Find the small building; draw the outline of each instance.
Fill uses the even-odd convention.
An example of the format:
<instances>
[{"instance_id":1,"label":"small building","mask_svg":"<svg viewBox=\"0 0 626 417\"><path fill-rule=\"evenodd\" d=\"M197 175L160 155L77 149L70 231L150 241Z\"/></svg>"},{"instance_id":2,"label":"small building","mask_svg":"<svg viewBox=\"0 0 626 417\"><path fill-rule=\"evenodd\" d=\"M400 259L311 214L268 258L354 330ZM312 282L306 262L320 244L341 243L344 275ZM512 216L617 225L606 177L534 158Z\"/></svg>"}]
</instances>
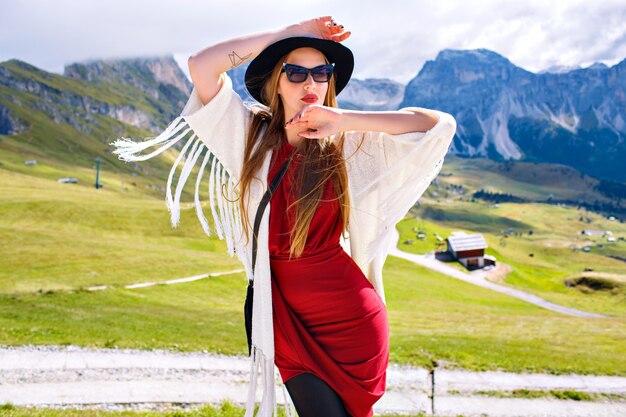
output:
<instances>
[{"instance_id":1,"label":"small building","mask_svg":"<svg viewBox=\"0 0 626 417\"><path fill-rule=\"evenodd\" d=\"M488 246L484 238L481 234L473 234L469 235L463 232L454 232L453 235L447 238L448 250L454 259L458 260L462 264L469 270L477 269L489 265L495 265L496 261L495 257L489 255L485 255L485 250Z\"/></svg>"},{"instance_id":2,"label":"small building","mask_svg":"<svg viewBox=\"0 0 626 417\"><path fill-rule=\"evenodd\" d=\"M581 232L582 235L590 236L595 235L600 235L611 234L611 232L610 231L594 230L590 229L586 229Z\"/></svg>"},{"instance_id":3,"label":"small building","mask_svg":"<svg viewBox=\"0 0 626 417\"><path fill-rule=\"evenodd\" d=\"M26 162L25 160L25 165L36 165L37 163L37 161L35 160L27 160Z\"/></svg>"},{"instance_id":4,"label":"small building","mask_svg":"<svg viewBox=\"0 0 626 417\"><path fill-rule=\"evenodd\" d=\"M58 182L63 183L77 183L77 178L62 178L58 179Z\"/></svg>"}]
</instances>

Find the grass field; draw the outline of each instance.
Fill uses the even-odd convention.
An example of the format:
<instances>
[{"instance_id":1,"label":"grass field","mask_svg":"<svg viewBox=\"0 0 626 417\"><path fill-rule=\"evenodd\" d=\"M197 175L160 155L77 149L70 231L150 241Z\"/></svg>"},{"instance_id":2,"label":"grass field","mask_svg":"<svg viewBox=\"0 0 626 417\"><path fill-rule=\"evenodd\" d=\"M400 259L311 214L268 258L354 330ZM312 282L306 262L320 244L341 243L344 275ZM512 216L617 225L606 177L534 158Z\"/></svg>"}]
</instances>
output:
<instances>
[{"instance_id":1,"label":"grass field","mask_svg":"<svg viewBox=\"0 0 626 417\"><path fill-rule=\"evenodd\" d=\"M217 238L208 238L202 230L193 210L183 209L180 228L172 229L164 200L104 188L99 190L86 185L64 184L0 170L0 182L7 184L0 189L0 250L4 256L0 271L0 293L14 293L78 288L101 284L118 285L146 281L157 281L199 274L241 268L239 261L226 255L226 244Z\"/></svg>"},{"instance_id":2,"label":"grass field","mask_svg":"<svg viewBox=\"0 0 626 417\"><path fill-rule=\"evenodd\" d=\"M512 271L504 280L505 284L527 291L553 302L574 308L621 317L626 316L626 290L623 283L617 282L615 291L596 291L590 295L564 284L568 277L580 275L585 269L626 277L626 263L606 256L613 254L626 254L626 242L605 243L603 248L596 247L598 243L606 242L606 237L596 236L588 237L578 234L584 229L612 230L614 234L626 236L626 225L615 221L610 221L598 215L588 214L593 220L593 226L579 224L576 209L539 204L500 204L499 209L488 205L464 202L455 202L454 207L433 203L426 209L416 210L417 215L421 213L437 213L437 222L422 219L406 220L398 225L401 235L399 247L405 251L415 253L426 253L437 249L436 235L444 237L457 230L473 233L482 233L489 246L484 253L497 257L497 261L512 266ZM414 228L425 231L425 240L416 239ZM502 232L510 227L517 233L504 237ZM584 246L593 246L589 254L579 249ZM455 227L458 218L469 219L461 222L461 227ZM520 222L524 218L523 227L510 225L514 222ZM403 243L408 239L414 239L412 244Z\"/></svg>"},{"instance_id":3,"label":"grass field","mask_svg":"<svg viewBox=\"0 0 626 417\"><path fill-rule=\"evenodd\" d=\"M443 276L391 256L385 268L387 301L391 331L391 362L430 367L433 360L476 370L499 369L513 371L568 373L626 374L626 368L622 360L624 323L622 318L606 319L600 324L597 320L573 318L539 308L516 299ZM187 351L206 351L245 355L246 345L243 327L244 275L216 277L178 285L164 285L133 289L113 288L102 291L67 291L5 295L0 296L0 339L5 344L74 344L97 347L160 348Z\"/></svg>"},{"instance_id":4,"label":"grass field","mask_svg":"<svg viewBox=\"0 0 626 417\"><path fill-rule=\"evenodd\" d=\"M246 281L243 273L220 276L183 284L127 289L122 286L136 282L159 281L242 268L237 259L227 256L225 242L205 236L189 203L183 203L180 228L172 229L162 195L155 189L129 185L133 177L104 172L104 189L96 190L86 180L74 185L61 184L50 178L0 168L0 252L0 343L5 345L44 344L168 349L243 354L247 352L242 313ZM607 319L580 319L552 312L508 296L462 282L390 256L384 268L385 290L391 330L391 362L429 367L439 363L476 370L626 375L626 365L623 360L626 349L626 304L623 291L585 293L565 285L563 280L590 266L597 272L621 274L625 265L594 247L591 253L573 252L570 245L586 243L576 233L580 228L612 229L616 235L624 235L625 225L588 213L593 223L581 226L576 209L542 205L501 204L498 210L486 204L454 200L443 198L431 198L411 215L423 213L417 220L410 215L397 225L403 238L414 238L414 228L426 230L426 240L399 246L407 252L424 253L435 249L435 232L445 238L454 230L483 233L489 245L487 253L514 268L504 283L564 305L611 316ZM164 183L161 178L138 178L138 184ZM107 290L91 292L84 289L96 285L109 285ZM618 242L609 250L624 254L624 242ZM504 238L501 231L511 228L520 233Z\"/></svg>"}]
</instances>

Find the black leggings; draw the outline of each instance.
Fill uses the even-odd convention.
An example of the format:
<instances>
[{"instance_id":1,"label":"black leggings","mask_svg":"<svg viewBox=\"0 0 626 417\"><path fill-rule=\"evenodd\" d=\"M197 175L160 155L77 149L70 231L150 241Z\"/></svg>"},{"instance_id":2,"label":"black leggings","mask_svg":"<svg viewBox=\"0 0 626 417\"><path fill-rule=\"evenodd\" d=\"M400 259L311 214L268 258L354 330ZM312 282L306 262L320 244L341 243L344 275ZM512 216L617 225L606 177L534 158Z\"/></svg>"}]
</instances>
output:
<instances>
[{"instance_id":1,"label":"black leggings","mask_svg":"<svg viewBox=\"0 0 626 417\"><path fill-rule=\"evenodd\" d=\"M326 383L316 376L310 373L302 373L288 380L285 385L293 402L299 417L350 417L345 408L341 399L335 391Z\"/></svg>"}]
</instances>

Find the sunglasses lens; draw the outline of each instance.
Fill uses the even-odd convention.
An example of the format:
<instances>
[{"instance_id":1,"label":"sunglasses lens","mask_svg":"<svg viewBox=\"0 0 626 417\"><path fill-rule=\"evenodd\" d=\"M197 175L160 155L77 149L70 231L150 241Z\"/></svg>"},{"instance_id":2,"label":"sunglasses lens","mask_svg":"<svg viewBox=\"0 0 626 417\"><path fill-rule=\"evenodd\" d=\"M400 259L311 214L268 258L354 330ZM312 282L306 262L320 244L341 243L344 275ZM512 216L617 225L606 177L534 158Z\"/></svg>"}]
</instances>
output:
<instances>
[{"instance_id":1,"label":"sunglasses lens","mask_svg":"<svg viewBox=\"0 0 626 417\"><path fill-rule=\"evenodd\" d=\"M332 65L325 65L325 66L313 70L312 72L314 81L319 82L328 82L333 71L333 69Z\"/></svg>"},{"instance_id":2,"label":"sunglasses lens","mask_svg":"<svg viewBox=\"0 0 626 417\"><path fill-rule=\"evenodd\" d=\"M288 80L292 82L300 83L305 81L308 75L309 71L308 69L300 66L294 65L286 64L284 69L286 73ZM328 82L333 72L334 68L332 64L327 64L310 70L310 71L315 82Z\"/></svg>"},{"instance_id":3,"label":"sunglasses lens","mask_svg":"<svg viewBox=\"0 0 626 417\"><path fill-rule=\"evenodd\" d=\"M305 68L290 66L288 66L284 69L286 69L286 74L288 78L291 82L304 82L308 74L308 72Z\"/></svg>"}]
</instances>

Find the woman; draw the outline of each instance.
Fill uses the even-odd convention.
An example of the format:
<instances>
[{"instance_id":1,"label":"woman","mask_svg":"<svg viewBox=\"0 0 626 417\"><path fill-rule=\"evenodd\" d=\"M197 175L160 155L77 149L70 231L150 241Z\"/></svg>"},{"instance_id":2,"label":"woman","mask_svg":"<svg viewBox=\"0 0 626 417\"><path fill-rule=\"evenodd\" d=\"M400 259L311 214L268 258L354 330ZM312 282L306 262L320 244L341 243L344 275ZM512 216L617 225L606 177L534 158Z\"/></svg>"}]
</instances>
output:
<instances>
[{"instance_id":1,"label":"woman","mask_svg":"<svg viewBox=\"0 0 626 417\"><path fill-rule=\"evenodd\" d=\"M281 29L232 39L206 48L188 59L194 89L182 113L159 137L139 143L123 139L114 143L122 160L143 160L160 153L184 138L188 138L169 175L166 199L174 227L178 224L180 193L193 168L204 154L196 184L195 208L205 232L211 234L198 197L203 172L210 162L209 197L218 235L226 241L231 257L235 252L255 281L252 328L252 365L246 417L253 415L258 373L264 388L258 415L269 416L276 412L274 385L275 365L300 416L339 416L370 417L373 405L384 394L389 353L389 333L382 282L382 269L395 223L401 220L439 172L457 124L448 113L412 107L397 111L375 112L351 111L337 108L336 95L346 86L353 70L352 52L340 43L351 34L326 15ZM252 272L252 228L257 208L270 182L289 158L291 162L262 217L258 238L258 255ZM245 75L246 90L261 104L246 106L232 88L232 81L225 71L251 60ZM171 190L172 179L181 159L186 158L173 197ZM155 144L161 147L147 155L137 155Z\"/></svg>"}]
</instances>

